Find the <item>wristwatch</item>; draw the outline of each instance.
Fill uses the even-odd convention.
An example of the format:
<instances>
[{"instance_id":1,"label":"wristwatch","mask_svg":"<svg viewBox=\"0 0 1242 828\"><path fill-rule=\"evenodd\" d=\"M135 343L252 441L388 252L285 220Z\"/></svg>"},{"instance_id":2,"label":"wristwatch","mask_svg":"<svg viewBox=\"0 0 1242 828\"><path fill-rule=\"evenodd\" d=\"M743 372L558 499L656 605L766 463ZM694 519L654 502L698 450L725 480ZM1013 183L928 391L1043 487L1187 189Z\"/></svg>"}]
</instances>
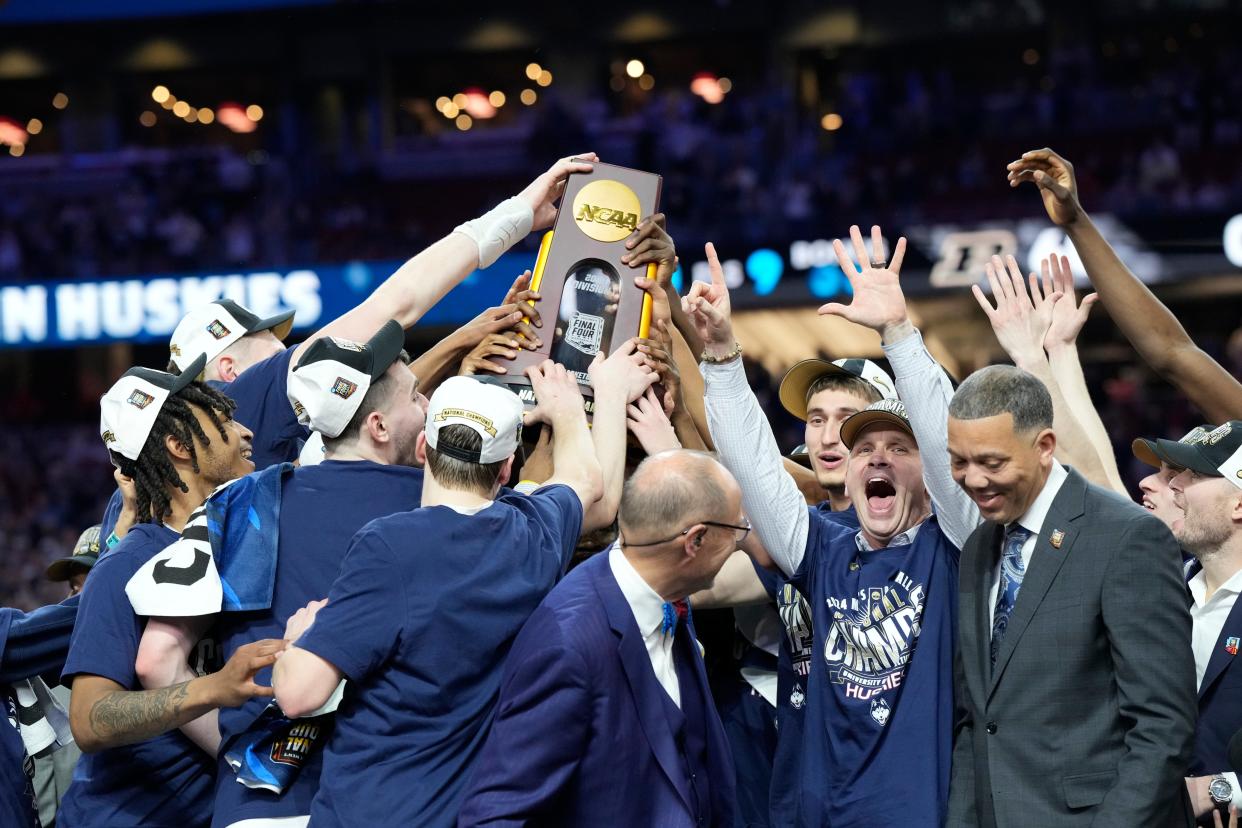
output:
<instances>
[{"instance_id":1,"label":"wristwatch","mask_svg":"<svg viewBox=\"0 0 1242 828\"><path fill-rule=\"evenodd\" d=\"M1219 807L1223 806L1227 807L1231 803L1233 795L1233 788L1228 779L1222 774L1216 774L1212 779L1208 789L1209 795L1214 804Z\"/></svg>"}]
</instances>

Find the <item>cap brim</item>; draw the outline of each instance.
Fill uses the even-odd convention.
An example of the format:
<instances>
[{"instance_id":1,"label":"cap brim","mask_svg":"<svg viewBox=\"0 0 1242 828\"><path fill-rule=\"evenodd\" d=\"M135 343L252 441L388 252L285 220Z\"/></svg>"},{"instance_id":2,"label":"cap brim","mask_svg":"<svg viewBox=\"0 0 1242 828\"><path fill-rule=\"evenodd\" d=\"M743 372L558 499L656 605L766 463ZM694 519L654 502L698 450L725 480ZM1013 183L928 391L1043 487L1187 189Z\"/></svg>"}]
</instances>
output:
<instances>
[{"instance_id":1,"label":"cap brim","mask_svg":"<svg viewBox=\"0 0 1242 828\"><path fill-rule=\"evenodd\" d=\"M405 342L405 332L397 321L390 320L366 343L372 355L372 364L371 377L372 381L378 380L399 357Z\"/></svg>"},{"instance_id":2,"label":"cap brim","mask_svg":"<svg viewBox=\"0 0 1242 828\"><path fill-rule=\"evenodd\" d=\"M1189 445L1165 439L1158 439L1154 448L1155 454L1169 465L1211 476L1222 476L1219 470L1211 460L1203 454L1199 446L1195 445Z\"/></svg>"},{"instance_id":3,"label":"cap brim","mask_svg":"<svg viewBox=\"0 0 1242 828\"><path fill-rule=\"evenodd\" d=\"M804 452L802 453L791 453L786 456L786 458L797 464L806 468L811 468L810 454Z\"/></svg>"},{"instance_id":4,"label":"cap brim","mask_svg":"<svg viewBox=\"0 0 1242 828\"><path fill-rule=\"evenodd\" d=\"M806 359L797 363L787 371L780 384L778 394L782 407L792 415L804 421L807 419L807 393L814 382L821 377L827 375L835 375L856 376L828 361L819 359Z\"/></svg>"},{"instance_id":5,"label":"cap brim","mask_svg":"<svg viewBox=\"0 0 1242 828\"><path fill-rule=\"evenodd\" d=\"M1162 461L1156 452L1156 441L1144 438L1136 438L1132 443L1132 452L1135 458L1147 465L1153 467L1158 468L1162 465Z\"/></svg>"},{"instance_id":6,"label":"cap brim","mask_svg":"<svg viewBox=\"0 0 1242 828\"><path fill-rule=\"evenodd\" d=\"M56 560L47 567L46 578L52 581L68 581L79 567L88 571L92 568L98 558L92 556L75 556Z\"/></svg>"},{"instance_id":7,"label":"cap brim","mask_svg":"<svg viewBox=\"0 0 1242 828\"><path fill-rule=\"evenodd\" d=\"M882 424L897 428L914 437L912 429L907 421L894 413L882 410L864 410L849 417L842 424L840 430L840 439L847 449L851 450L856 437L864 430L878 424Z\"/></svg>"},{"instance_id":8,"label":"cap brim","mask_svg":"<svg viewBox=\"0 0 1242 828\"><path fill-rule=\"evenodd\" d=\"M283 341L289 334L293 325L295 311L291 310L259 321L252 328L247 330L248 334L270 330L277 339Z\"/></svg>"}]
</instances>

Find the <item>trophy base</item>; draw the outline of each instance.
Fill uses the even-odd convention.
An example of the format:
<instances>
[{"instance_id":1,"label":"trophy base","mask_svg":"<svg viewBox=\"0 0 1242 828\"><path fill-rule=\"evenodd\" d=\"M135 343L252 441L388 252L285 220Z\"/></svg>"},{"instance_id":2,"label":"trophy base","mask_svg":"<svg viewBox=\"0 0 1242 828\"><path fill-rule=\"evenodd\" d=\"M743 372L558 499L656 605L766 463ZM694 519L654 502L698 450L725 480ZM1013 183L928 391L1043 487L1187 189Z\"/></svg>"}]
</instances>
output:
<instances>
[{"instance_id":1,"label":"trophy base","mask_svg":"<svg viewBox=\"0 0 1242 828\"><path fill-rule=\"evenodd\" d=\"M509 389L517 395L521 401L525 410L530 411L536 407L537 403L534 390L528 377L520 374L510 374L498 377L488 378L490 382ZM584 399L584 409L588 422L592 421L594 410L593 388L589 385L579 382L579 389Z\"/></svg>"}]
</instances>

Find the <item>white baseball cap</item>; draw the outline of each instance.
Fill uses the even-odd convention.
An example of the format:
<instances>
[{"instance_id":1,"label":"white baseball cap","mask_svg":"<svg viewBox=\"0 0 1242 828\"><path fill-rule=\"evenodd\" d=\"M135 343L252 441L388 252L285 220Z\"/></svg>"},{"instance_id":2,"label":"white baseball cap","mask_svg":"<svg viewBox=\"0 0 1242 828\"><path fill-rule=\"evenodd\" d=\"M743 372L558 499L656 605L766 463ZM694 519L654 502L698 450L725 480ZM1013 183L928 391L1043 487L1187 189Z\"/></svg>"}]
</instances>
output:
<instances>
[{"instance_id":1,"label":"white baseball cap","mask_svg":"<svg viewBox=\"0 0 1242 828\"><path fill-rule=\"evenodd\" d=\"M404 345L405 334L399 323L390 319L370 340L361 344L335 337L321 337L310 344L288 377L287 396L300 423L329 438L338 437L356 413L371 385L378 380L399 357Z\"/></svg>"},{"instance_id":2,"label":"white baseball cap","mask_svg":"<svg viewBox=\"0 0 1242 828\"><path fill-rule=\"evenodd\" d=\"M523 405L515 393L501 386L482 382L471 377L458 376L447 379L439 386L431 397L425 426L426 442L435 450L447 456L473 463L486 464L501 461L513 455L521 442ZM443 427L456 424L464 425L476 431L483 440L479 452L471 452L452 446L438 446L439 431Z\"/></svg>"},{"instance_id":3,"label":"white baseball cap","mask_svg":"<svg viewBox=\"0 0 1242 828\"><path fill-rule=\"evenodd\" d=\"M830 362L819 359L802 360L791 367L782 380L777 394L783 407L794 416L803 420L807 420L808 392L817 380L828 375L839 375L852 376L863 380L869 385L885 400L896 400L897 396L892 378L873 361L861 358L849 358Z\"/></svg>"},{"instance_id":4,"label":"white baseball cap","mask_svg":"<svg viewBox=\"0 0 1242 828\"><path fill-rule=\"evenodd\" d=\"M232 344L248 334L269 330L282 341L292 329L294 311L289 311L262 319L244 307L230 299L220 299L195 308L185 315L174 330L170 342L170 360L181 372L201 354L211 361Z\"/></svg>"},{"instance_id":5,"label":"white baseball cap","mask_svg":"<svg viewBox=\"0 0 1242 828\"><path fill-rule=\"evenodd\" d=\"M206 362L206 356L200 355L179 375L142 367L130 368L100 399L101 414L100 433L107 449L129 460L137 460L166 400L192 383L203 370Z\"/></svg>"}]
</instances>

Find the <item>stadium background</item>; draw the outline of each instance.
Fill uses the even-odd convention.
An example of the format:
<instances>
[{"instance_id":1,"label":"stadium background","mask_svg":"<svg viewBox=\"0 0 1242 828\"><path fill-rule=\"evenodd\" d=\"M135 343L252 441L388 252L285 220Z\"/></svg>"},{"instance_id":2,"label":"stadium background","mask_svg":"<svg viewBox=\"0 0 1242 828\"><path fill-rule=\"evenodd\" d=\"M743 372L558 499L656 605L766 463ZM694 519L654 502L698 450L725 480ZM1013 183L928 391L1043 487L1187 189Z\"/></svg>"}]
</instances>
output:
<instances>
[{"instance_id":1,"label":"stadium background","mask_svg":"<svg viewBox=\"0 0 1242 828\"><path fill-rule=\"evenodd\" d=\"M958 377L1003 355L966 286L981 278L982 253L1003 248L1028 265L1066 242L1045 218L1034 191L1006 187L1003 166L1024 150L1050 144L1075 163L1084 202L1131 267L1176 311L1198 342L1235 373L1242 372L1242 106L1242 13L1238 2L985 2L705 2L607 4L326 2L287 0L10 0L0 3L0 376L0 603L27 609L62 596L41 574L101 512L112 482L97 428L99 394L130 364L165 365L167 335L187 303L221 290L259 310L295 306L302 330L347 308L405 258L525 184L556 157L581 150L664 175L663 206L682 259L681 280L702 274L702 243L713 239L725 258L753 380L787 448L801 441L801 428L774 401L774 381L791 362L806 355L880 354L874 335L812 311L848 288L827 247L855 221L912 240L902 281L933 352ZM1131 483L1145 473L1129 460L1134 435L1181 435L1198 415L1142 365L1099 308L1080 340L1089 383ZM534 260L534 238L455 291L409 337L422 348L500 298L511 278Z\"/></svg>"}]
</instances>

